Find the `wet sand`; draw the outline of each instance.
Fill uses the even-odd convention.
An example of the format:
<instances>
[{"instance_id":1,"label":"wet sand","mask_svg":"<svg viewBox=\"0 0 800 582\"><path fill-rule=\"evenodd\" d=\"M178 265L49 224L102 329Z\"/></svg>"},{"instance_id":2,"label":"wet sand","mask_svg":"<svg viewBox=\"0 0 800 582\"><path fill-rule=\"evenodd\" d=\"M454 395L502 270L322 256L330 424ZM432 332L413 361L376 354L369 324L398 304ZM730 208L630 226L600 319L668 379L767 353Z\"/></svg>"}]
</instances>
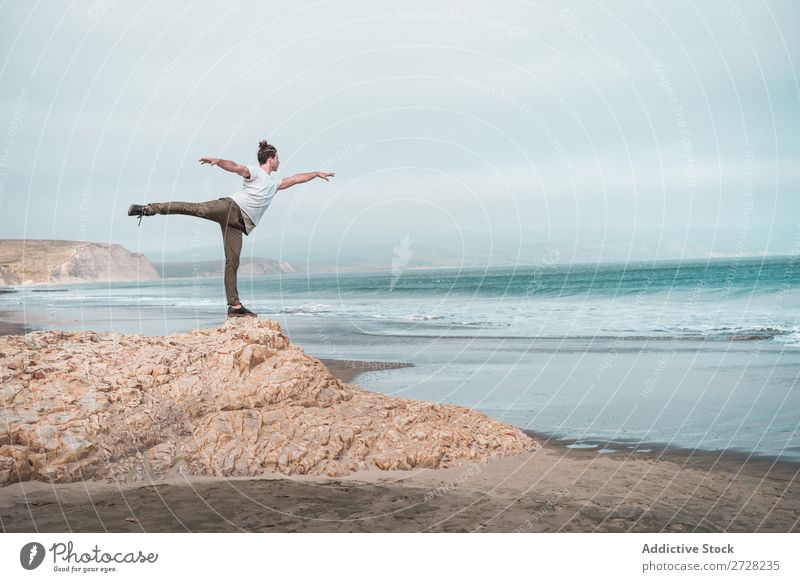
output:
<instances>
[{"instance_id":1,"label":"wet sand","mask_svg":"<svg viewBox=\"0 0 800 582\"><path fill-rule=\"evenodd\" d=\"M19 324L0 321L0 335L23 335L28 332L33 330L27 328L23 324Z\"/></svg>"},{"instance_id":2,"label":"wet sand","mask_svg":"<svg viewBox=\"0 0 800 582\"><path fill-rule=\"evenodd\" d=\"M5 320L5 318L11 313L7 311L0 311L0 335L23 335L37 329L35 327L20 323Z\"/></svg>"},{"instance_id":3,"label":"wet sand","mask_svg":"<svg viewBox=\"0 0 800 582\"><path fill-rule=\"evenodd\" d=\"M360 374L367 372L379 370L396 369L408 367L412 367L414 364L397 362L374 362L350 360L320 359L334 376L347 383L351 383Z\"/></svg>"}]
</instances>

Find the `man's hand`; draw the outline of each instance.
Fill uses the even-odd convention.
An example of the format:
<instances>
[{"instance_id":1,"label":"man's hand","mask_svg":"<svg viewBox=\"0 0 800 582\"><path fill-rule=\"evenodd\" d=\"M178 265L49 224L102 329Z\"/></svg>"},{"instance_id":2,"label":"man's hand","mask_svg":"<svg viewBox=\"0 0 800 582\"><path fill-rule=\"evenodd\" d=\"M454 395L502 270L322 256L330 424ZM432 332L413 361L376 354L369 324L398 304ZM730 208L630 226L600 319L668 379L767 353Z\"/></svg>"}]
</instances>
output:
<instances>
[{"instance_id":1,"label":"man's hand","mask_svg":"<svg viewBox=\"0 0 800 582\"><path fill-rule=\"evenodd\" d=\"M315 176L323 179L327 181L329 181L329 177L334 177L335 173L315 172Z\"/></svg>"},{"instance_id":2,"label":"man's hand","mask_svg":"<svg viewBox=\"0 0 800 582\"><path fill-rule=\"evenodd\" d=\"M219 161L219 158L205 157L199 159L201 165L209 164L213 166L213 165L217 165Z\"/></svg>"}]
</instances>

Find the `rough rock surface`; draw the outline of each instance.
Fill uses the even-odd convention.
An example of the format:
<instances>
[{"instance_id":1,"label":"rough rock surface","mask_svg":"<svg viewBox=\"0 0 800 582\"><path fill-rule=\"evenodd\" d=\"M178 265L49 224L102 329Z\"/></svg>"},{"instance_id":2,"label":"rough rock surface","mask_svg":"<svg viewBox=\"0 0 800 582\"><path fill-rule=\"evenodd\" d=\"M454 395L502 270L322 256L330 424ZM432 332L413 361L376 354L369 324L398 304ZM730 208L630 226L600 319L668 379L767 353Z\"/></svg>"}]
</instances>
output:
<instances>
[{"instance_id":1,"label":"rough rock surface","mask_svg":"<svg viewBox=\"0 0 800 582\"><path fill-rule=\"evenodd\" d=\"M231 319L219 327L161 337L85 332L40 331L21 336L0 337L0 484L31 479L64 482L86 479L139 479L176 473L216 476L254 476L269 472L338 476L364 468L397 469L450 466L462 460L482 460L536 449L539 445L517 429L466 408L384 396L335 379L321 362L306 355L301 348L290 344L278 325L266 319Z\"/></svg>"}]
</instances>

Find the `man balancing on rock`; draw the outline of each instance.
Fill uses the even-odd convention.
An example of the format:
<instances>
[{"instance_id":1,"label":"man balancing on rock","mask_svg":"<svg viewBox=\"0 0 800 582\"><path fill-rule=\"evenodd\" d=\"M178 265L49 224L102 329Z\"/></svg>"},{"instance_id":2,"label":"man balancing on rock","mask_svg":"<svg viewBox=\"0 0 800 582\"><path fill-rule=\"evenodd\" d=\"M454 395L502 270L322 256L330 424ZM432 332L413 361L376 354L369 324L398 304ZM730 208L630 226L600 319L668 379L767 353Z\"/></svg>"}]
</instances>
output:
<instances>
[{"instance_id":1,"label":"man balancing on rock","mask_svg":"<svg viewBox=\"0 0 800 582\"><path fill-rule=\"evenodd\" d=\"M287 178L279 179L276 172L280 163L276 148L265 141L260 141L257 156L259 165L240 165L233 161L207 157L200 158L200 163L214 165L243 177L242 189L230 196L204 202L183 202L151 203L144 205L132 204L128 210L128 215L138 217L141 225L141 217L159 214L181 214L200 217L220 224L223 236L225 259L224 281L227 298L229 317L257 316L240 303L237 288L237 273L242 245L242 233L249 235L259 222L278 190L282 190L318 177L327 181L335 173L315 172L300 173Z\"/></svg>"}]
</instances>

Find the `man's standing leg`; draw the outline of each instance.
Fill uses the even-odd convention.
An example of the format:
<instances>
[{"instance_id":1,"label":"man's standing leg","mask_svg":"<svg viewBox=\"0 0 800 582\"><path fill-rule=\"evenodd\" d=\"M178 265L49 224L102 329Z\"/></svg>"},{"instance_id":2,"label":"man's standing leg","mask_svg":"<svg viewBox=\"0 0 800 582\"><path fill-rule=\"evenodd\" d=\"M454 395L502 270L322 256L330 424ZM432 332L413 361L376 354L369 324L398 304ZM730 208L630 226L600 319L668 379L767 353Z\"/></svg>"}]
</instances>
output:
<instances>
[{"instance_id":1,"label":"man's standing leg","mask_svg":"<svg viewBox=\"0 0 800 582\"><path fill-rule=\"evenodd\" d=\"M225 251L225 271L224 276L226 292L229 307L228 312L228 317L256 317L255 313L242 306L239 300L237 286L237 273L239 265L243 238L246 228L241 210L233 199L227 197L221 200L228 206L227 218L221 225Z\"/></svg>"},{"instance_id":2,"label":"man's standing leg","mask_svg":"<svg viewBox=\"0 0 800 582\"><path fill-rule=\"evenodd\" d=\"M225 259L224 280L228 306L240 305L237 287L237 273L240 261L240 257L243 241L243 231L233 227L224 222L221 226L224 244Z\"/></svg>"}]
</instances>

